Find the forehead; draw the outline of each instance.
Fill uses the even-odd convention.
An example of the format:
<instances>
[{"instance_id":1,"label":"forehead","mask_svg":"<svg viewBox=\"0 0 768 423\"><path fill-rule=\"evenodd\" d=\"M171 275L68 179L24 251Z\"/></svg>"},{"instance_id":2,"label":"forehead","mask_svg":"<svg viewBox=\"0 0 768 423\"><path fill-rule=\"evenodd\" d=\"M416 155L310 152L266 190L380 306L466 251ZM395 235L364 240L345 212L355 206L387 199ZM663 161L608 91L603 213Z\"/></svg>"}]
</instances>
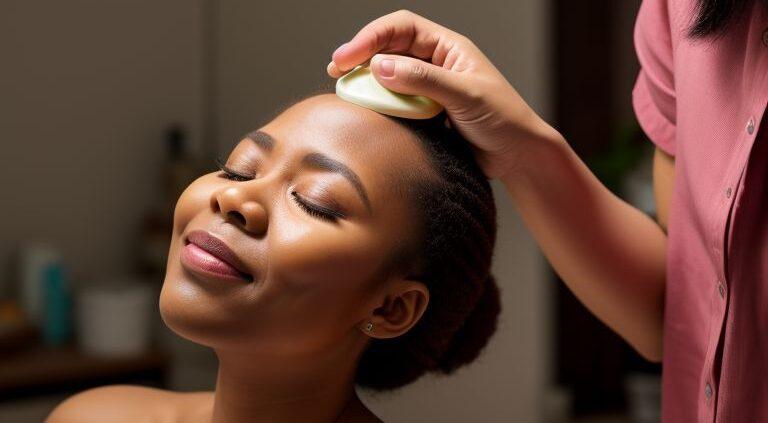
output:
<instances>
[{"instance_id":1,"label":"forehead","mask_svg":"<svg viewBox=\"0 0 768 423\"><path fill-rule=\"evenodd\" d=\"M405 173L416 175L428 173L430 169L426 154L419 145L419 140L408 130L389 118L372 111L345 101L333 94L324 94L306 99L290 107L261 129L276 139L276 150L285 149L308 151L318 151L344 163L360 176L365 186L370 190L380 190L376 185L397 183Z\"/></svg>"}]
</instances>

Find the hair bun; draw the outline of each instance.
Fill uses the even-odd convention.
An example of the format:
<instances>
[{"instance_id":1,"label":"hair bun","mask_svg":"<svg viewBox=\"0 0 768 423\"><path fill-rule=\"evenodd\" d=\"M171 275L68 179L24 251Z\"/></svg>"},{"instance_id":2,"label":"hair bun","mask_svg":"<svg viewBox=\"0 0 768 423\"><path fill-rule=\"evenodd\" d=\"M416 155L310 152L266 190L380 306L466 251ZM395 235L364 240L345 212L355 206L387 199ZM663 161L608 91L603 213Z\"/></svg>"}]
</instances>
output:
<instances>
[{"instance_id":1,"label":"hair bun","mask_svg":"<svg viewBox=\"0 0 768 423\"><path fill-rule=\"evenodd\" d=\"M463 324L453 336L450 344L438 361L439 370L447 374L452 372L461 366L473 361L483 349L496 329L499 314L501 309L499 289L493 276L489 275L484 284L483 291L472 311Z\"/></svg>"}]
</instances>

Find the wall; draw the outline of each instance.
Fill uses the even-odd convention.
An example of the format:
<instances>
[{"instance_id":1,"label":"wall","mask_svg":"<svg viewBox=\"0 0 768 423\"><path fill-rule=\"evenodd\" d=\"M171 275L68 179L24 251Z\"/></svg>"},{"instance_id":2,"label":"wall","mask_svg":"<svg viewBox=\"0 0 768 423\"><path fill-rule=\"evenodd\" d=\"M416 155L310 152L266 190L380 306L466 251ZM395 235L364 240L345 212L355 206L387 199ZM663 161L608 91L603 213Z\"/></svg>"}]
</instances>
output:
<instances>
[{"instance_id":1,"label":"wall","mask_svg":"<svg viewBox=\"0 0 768 423\"><path fill-rule=\"evenodd\" d=\"M512 2L504 0L465 2L455 1L383 2L337 1L330 8L326 2L255 2L243 0L230 0L220 3L215 20L219 36L216 45L217 138L220 153L225 154L241 135L255 128L283 104L306 95L321 86L333 83L325 71L331 52L368 21L398 8L406 7L468 36L483 49L534 108L545 116L549 113L548 20L547 2L524 0ZM368 404L386 421L411 422L438 421L442 422L495 421L538 422L542 394L549 377L547 302L548 281L538 252L500 186L496 184L500 230L494 270L502 287L504 310L499 330L482 359L450 378L426 378L396 393L365 397Z\"/></svg>"},{"instance_id":2,"label":"wall","mask_svg":"<svg viewBox=\"0 0 768 423\"><path fill-rule=\"evenodd\" d=\"M162 136L166 126L176 121L190 129L194 143L199 143L201 59L200 5L186 0L108 0L69 0L65 1L3 0L0 4L0 146L0 180L3 184L0 235L0 296L10 290L12 250L21 243L45 241L55 244L63 253L76 282L111 277L130 270L135 256L139 218L159 193L157 173L165 153Z\"/></svg>"}]
</instances>

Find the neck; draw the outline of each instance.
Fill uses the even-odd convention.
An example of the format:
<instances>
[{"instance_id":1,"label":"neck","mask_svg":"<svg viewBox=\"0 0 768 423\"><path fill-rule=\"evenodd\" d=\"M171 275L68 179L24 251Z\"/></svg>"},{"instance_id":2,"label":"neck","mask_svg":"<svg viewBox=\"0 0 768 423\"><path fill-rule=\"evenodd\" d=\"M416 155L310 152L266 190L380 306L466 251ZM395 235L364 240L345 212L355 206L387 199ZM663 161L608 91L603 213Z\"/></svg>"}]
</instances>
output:
<instances>
[{"instance_id":1,"label":"neck","mask_svg":"<svg viewBox=\"0 0 768 423\"><path fill-rule=\"evenodd\" d=\"M354 389L354 378L358 359L350 360L349 348L331 353L297 357L268 357L258 354L216 350L219 366L213 409L212 423L231 423L264 421L275 422L336 422L349 404L358 402Z\"/></svg>"}]
</instances>

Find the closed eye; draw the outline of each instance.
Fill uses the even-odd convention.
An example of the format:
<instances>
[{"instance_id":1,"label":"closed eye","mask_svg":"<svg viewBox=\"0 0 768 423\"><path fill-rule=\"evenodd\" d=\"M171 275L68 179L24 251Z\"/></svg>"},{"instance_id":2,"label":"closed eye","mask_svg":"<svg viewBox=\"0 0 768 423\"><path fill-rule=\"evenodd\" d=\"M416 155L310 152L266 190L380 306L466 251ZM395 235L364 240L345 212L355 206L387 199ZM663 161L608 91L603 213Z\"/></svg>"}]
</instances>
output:
<instances>
[{"instance_id":1,"label":"closed eye","mask_svg":"<svg viewBox=\"0 0 768 423\"><path fill-rule=\"evenodd\" d=\"M228 167L221 159L217 159L216 162L219 169L223 172L221 176L227 179L235 181L245 181L252 180L255 175L253 174L247 174L240 172L234 170Z\"/></svg>"},{"instance_id":2,"label":"closed eye","mask_svg":"<svg viewBox=\"0 0 768 423\"><path fill-rule=\"evenodd\" d=\"M311 203L302 198L296 191L292 191L291 194L298 205L307 213L315 217L333 222L337 222L340 219L344 218L344 214L332 209L314 204Z\"/></svg>"},{"instance_id":3,"label":"closed eye","mask_svg":"<svg viewBox=\"0 0 768 423\"><path fill-rule=\"evenodd\" d=\"M314 217L333 222L337 222L340 219L345 218L344 214L335 210L311 203L301 197L296 191L292 191L291 194L296 202L305 212ZM216 160L218 166L222 173L220 176L227 179L240 182L254 179L255 175L251 174L246 174L229 168L220 158Z\"/></svg>"}]
</instances>

